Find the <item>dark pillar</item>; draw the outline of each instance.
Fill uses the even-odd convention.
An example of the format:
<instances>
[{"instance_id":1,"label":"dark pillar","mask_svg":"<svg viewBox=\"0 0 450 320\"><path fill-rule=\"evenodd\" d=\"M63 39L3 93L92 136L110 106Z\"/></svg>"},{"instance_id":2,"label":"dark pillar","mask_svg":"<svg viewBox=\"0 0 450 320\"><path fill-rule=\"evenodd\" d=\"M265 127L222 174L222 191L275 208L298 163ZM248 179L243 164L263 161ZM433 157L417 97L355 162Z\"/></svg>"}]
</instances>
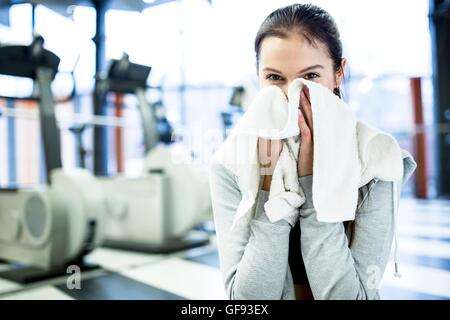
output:
<instances>
[{"instance_id":1,"label":"dark pillar","mask_svg":"<svg viewBox=\"0 0 450 320\"><path fill-rule=\"evenodd\" d=\"M92 0L94 6L96 10L96 33L94 40L96 47L96 76L98 76L101 72L105 70L105 18L108 2L107 0ZM94 173L100 176L104 176L108 174L108 153L107 128L103 126L94 126L94 140L93 145L94 153ZM106 115L106 108L105 103L106 97L103 93L99 93L95 89L94 98L94 115Z\"/></svg>"},{"instance_id":2,"label":"dark pillar","mask_svg":"<svg viewBox=\"0 0 450 320\"><path fill-rule=\"evenodd\" d=\"M434 119L437 130L436 135L436 142L437 194L438 197L450 197L450 99L450 7L448 1L442 0L430 0L430 28L432 49L433 69L434 107Z\"/></svg>"}]
</instances>

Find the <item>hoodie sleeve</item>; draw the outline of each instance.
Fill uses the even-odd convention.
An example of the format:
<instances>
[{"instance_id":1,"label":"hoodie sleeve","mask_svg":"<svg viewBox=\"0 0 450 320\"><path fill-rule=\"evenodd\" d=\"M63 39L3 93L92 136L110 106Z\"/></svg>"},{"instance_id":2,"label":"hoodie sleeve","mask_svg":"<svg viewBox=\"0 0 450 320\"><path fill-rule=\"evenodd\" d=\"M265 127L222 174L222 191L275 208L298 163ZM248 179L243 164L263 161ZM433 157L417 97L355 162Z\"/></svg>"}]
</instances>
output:
<instances>
[{"instance_id":1,"label":"hoodie sleeve","mask_svg":"<svg viewBox=\"0 0 450 320\"><path fill-rule=\"evenodd\" d=\"M382 277L389 257L393 238L393 195L392 182L379 181L373 184L357 213L355 218L351 244L346 236L343 223L330 223L318 221L316 212L312 204L312 176L306 176L299 179L308 201L300 208L301 245L302 255L312 292L315 299L343 299L347 300L378 299L378 284Z\"/></svg>"},{"instance_id":2,"label":"hoodie sleeve","mask_svg":"<svg viewBox=\"0 0 450 320\"><path fill-rule=\"evenodd\" d=\"M212 206L216 231L221 273L228 299L270 299L295 299L295 293L291 292L285 288L285 283L290 275L288 268L289 235L291 228L288 222L284 220L271 223L265 213L263 204L267 201L269 192L260 190L257 199L255 215L249 224L238 223L233 231L230 230L231 225L241 198L241 194L233 174L220 163L213 161L210 166L210 185Z\"/></svg>"},{"instance_id":3,"label":"hoodie sleeve","mask_svg":"<svg viewBox=\"0 0 450 320\"><path fill-rule=\"evenodd\" d=\"M382 278L390 255L394 233L394 216L396 212L394 199L397 195L394 189L393 182L374 179L365 186L367 191L358 206L350 243L345 233L343 223L328 223L318 221L312 200L312 176L299 177L299 181L305 193L306 201L300 209L301 245L301 250L314 299L379 299L379 284ZM415 162L411 156L405 154L403 161L404 165L403 186L415 169Z\"/></svg>"}]
</instances>

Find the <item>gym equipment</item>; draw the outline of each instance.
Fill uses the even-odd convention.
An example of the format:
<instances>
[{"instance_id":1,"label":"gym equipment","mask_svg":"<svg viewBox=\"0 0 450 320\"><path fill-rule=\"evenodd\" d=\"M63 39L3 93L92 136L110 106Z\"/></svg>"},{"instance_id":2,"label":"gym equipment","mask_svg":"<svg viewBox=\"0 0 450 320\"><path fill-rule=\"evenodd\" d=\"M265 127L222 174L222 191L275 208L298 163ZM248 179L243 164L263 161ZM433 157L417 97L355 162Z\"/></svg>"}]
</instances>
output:
<instances>
[{"instance_id":1,"label":"gym equipment","mask_svg":"<svg viewBox=\"0 0 450 320\"><path fill-rule=\"evenodd\" d=\"M234 125L244 113L243 108L243 98L245 94L245 86L238 86L233 88L232 95L229 102L229 109L220 113L223 127L223 139L226 139L230 130L232 129Z\"/></svg>"},{"instance_id":2,"label":"gym equipment","mask_svg":"<svg viewBox=\"0 0 450 320\"><path fill-rule=\"evenodd\" d=\"M78 169L70 172L62 169L60 135L55 116L53 95L51 89L51 83L57 73L60 60L56 55L43 47L44 39L40 36L35 36L30 46L14 45L0 47L0 74L33 79L39 92L39 111L40 128L43 144L48 184L34 189L9 188L0 190L0 258L13 262L18 262L28 267L14 269L0 273L0 277L24 283L40 280L57 275L66 274L67 265L75 264L86 269L94 267L83 264L83 256L99 245L102 241L103 219L106 213L106 200L99 182L86 170Z\"/></svg>"},{"instance_id":3,"label":"gym equipment","mask_svg":"<svg viewBox=\"0 0 450 320\"><path fill-rule=\"evenodd\" d=\"M107 74L97 78L96 87L96 94L101 95L95 101L101 101L103 96L109 92L136 95L143 128L146 153L144 171L138 178L132 178L123 176L98 178L107 195L109 213L106 221L104 246L155 253L166 253L204 245L209 242L209 237L206 233L200 232L194 236L189 234L190 230L203 221L210 209L209 187L207 174L194 165L187 153L170 145L167 136L171 135L165 123L165 144L159 144L163 130L158 130L154 106L150 106L145 97L146 82L152 67L131 63L126 53L120 60L113 60L109 67ZM173 151L177 151L177 159Z\"/></svg>"}]
</instances>

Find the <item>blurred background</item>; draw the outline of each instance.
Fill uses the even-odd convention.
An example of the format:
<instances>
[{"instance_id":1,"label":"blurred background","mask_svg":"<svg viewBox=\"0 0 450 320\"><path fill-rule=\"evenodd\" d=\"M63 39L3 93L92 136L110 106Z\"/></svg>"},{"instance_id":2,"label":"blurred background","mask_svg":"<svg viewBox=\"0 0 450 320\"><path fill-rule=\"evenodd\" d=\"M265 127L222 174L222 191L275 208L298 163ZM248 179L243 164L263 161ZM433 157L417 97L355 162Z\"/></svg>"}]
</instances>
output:
<instances>
[{"instance_id":1,"label":"blurred background","mask_svg":"<svg viewBox=\"0 0 450 320\"><path fill-rule=\"evenodd\" d=\"M226 299L219 271L219 263L208 190L207 164L212 154L219 147L258 89L253 41L260 24L269 13L295 1L180 0L0 1L0 225L0 299ZM381 299L450 299L450 47L449 0L357 0L327 1L310 1L327 10L337 22L348 64L342 91L344 100L352 107L359 119L393 135L402 147L412 154L418 166L402 192L400 207L400 278L393 277L393 267L390 261L381 283ZM43 69L54 71L49 80L43 75ZM59 58L58 63L50 63L52 53Z\"/></svg>"}]
</instances>

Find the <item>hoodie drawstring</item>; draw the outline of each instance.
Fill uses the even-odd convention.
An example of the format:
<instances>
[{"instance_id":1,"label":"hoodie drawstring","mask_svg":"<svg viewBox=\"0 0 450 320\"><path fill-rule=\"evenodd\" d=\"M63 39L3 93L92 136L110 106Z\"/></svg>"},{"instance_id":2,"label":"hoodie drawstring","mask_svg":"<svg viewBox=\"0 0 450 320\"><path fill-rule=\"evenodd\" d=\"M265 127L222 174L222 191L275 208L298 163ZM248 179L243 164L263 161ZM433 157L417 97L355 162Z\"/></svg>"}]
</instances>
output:
<instances>
[{"instance_id":1,"label":"hoodie drawstring","mask_svg":"<svg viewBox=\"0 0 450 320\"><path fill-rule=\"evenodd\" d=\"M397 181L393 181L393 205L394 213L393 211L394 227L394 270L395 268L394 276L397 277L401 277L401 275L398 269L398 208L399 204L397 192Z\"/></svg>"}]
</instances>

